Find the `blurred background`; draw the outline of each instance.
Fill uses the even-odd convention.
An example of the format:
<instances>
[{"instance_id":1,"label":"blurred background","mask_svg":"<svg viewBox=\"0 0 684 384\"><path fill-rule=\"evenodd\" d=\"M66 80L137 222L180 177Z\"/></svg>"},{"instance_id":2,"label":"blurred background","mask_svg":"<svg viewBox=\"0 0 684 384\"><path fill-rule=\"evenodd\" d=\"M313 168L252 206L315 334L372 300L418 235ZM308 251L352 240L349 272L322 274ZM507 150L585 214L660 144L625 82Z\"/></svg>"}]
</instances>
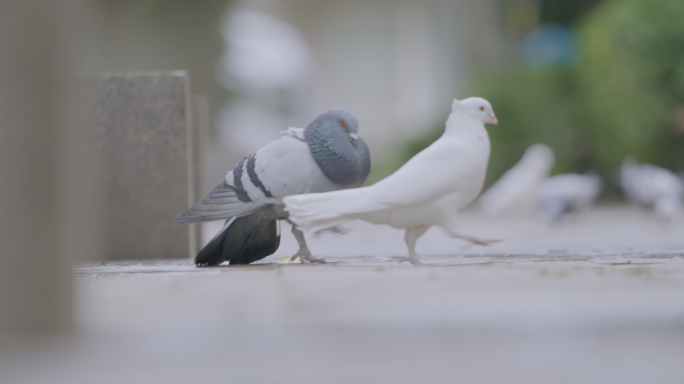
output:
<instances>
[{"instance_id":1,"label":"blurred background","mask_svg":"<svg viewBox=\"0 0 684 384\"><path fill-rule=\"evenodd\" d=\"M492 183L517 161L528 146L539 142L550 146L557 156L553 173L596 171L607 180L626 155L674 170L684 169L684 68L678 47L684 37L681 21L684 9L680 1L514 0L349 1L345 2L293 0L195 1L173 0L104 0L97 3L90 51L92 70L188 69L194 92L206 96L210 119L204 128L202 190L207 193L235 161L275 139L287 126L304 126L321 111L334 107L344 107L356 114L373 156L371 183L387 175L441 134L451 99L477 95L490 99L502 125L491 128L492 154L488 183Z\"/></svg>"}]
</instances>

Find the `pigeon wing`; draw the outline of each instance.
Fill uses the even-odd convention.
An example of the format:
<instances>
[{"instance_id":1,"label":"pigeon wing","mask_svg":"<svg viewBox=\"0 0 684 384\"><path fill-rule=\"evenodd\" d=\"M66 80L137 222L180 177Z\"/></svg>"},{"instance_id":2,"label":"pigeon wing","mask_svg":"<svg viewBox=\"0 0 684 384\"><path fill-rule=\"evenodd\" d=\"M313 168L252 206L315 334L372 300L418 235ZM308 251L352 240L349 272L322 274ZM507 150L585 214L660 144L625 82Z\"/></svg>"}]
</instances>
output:
<instances>
[{"instance_id":1,"label":"pigeon wing","mask_svg":"<svg viewBox=\"0 0 684 384\"><path fill-rule=\"evenodd\" d=\"M233 186L223 182L216 187L212 192L175 218L175 223L179 225L208 221L227 219L236 216L243 216L257 211L266 207L266 205L253 202L245 202L240 200L237 194L245 194L245 190L239 190Z\"/></svg>"},{"instance_id":2,"label":"pigeon wing","mask_svg":"<svg viewBox=\"0 0 684 384\"><path fill-rule=\"evenodd\" d=\"M372 186L361 188L330 192L322 194L313 194L286 197L285 202L291 219L304 227L306 222L316 222L316 226L325 227L327 222L333 223L342 218L348 218L394 208L426 203L451 193L458 192L461 181L468 171L467 160L470 155L468 147L454 145L452 141L440 139L411 159L396 172Z\"/></svg>"},{"instance_id":3,"label":"pigeon wing","mask_svg":"<svg viewBox=\"0 0 684 384\"><path fill-rule=\"evenodd\" d=\"M448 194L457 192L462 179L467 175L469 168L470 149L453 142L452 140L440 139L411 159L393 174L382 180L369 188L368 199L373 201L383 208L387 208L423 204Z\"/></svg>"},{"instance_id":4,"label":"pigeon wing","mask_svg":"<svg viewBox=\"0 0 684 384\"><path fill-rule=\"evenodd\" d=\"M224 182L220 184L208 195L176 218L176 224L186 224L205 221L227 219L237 216L243 216L282 203L282 198L289 195L335 189L321 172L311 156L306 143L298 138L287 135L239 161L227 175Z\"/></svg>"}]
</instances>

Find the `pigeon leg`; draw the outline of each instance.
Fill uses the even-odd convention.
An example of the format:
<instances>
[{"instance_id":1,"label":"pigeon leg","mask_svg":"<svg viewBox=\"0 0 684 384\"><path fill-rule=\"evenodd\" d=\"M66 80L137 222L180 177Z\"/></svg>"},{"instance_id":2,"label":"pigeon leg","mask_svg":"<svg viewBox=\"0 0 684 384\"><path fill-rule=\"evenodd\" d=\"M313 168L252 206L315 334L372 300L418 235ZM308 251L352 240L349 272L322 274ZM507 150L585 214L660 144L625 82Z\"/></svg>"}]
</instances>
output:
<instances>
[{"instance_id":1,"label":"pigeon leg","mask_svg":"<svg viewBox=\"0 0 684 384\"><path fill-rule=\"evenodd\" d=\"M426 233L430 226L426 225L414 227L407 229L405 233L405 241L407 245L409 253L409 257L401 259L400 262L409 261L415 266L419 266L423 264L418 260L417 255L415 251L415 246L418 239Z\"/></svg>"},{"instance_id":2,"label":"pigeon leg","mask_svg":"<svg viewBox=\"0 0 684 384\"><path fill-rule=\"evenodd\" d=\"M501 242L504 240L496 239L483 239L471 236L461 236L463 237L458 237L474 244L475 244L483 246L489 246L496 243Z\"/></svg>"},{"instance_id":3,"label":"pigeon leg","mask_svg":"<svg viewBox=\"0 0 684 384\"><path fill-rule=\"evenodd\" d=\"M292 232L296 239L299 245L299 251L292 258L293 261L298 255L301 259L302 263L326 263L323 259L314 258L311 254L306 243L303 232L297 229L293 223L292 228Z\"/></svg>"},{"instance_id":4,"label":"pigeon leg","mask_svg":"<svg viewBox=\"0 0 684 384\"><path fill-rule=\"evenodd\" d=\"M462 239L474 244L485 246L489 246L496 243L503 241L498 239L483 239L468 235L466 235L448 230L447 231L450 237Z\"/></svg>"},{"instance_id":5,"label":"pigeon leg","mask_svg":"<svg viewBox=\"0 0 684 384\"><path fill-rule=\"evenodd\" d=\"M463 234L458 231L453 224L444 227L447 233L450 237L462 239L474 244L485 246L489 246L495 243L500 242L504 240L486 239L482 239L472 236Z\"/></svg>"}]
</instances>

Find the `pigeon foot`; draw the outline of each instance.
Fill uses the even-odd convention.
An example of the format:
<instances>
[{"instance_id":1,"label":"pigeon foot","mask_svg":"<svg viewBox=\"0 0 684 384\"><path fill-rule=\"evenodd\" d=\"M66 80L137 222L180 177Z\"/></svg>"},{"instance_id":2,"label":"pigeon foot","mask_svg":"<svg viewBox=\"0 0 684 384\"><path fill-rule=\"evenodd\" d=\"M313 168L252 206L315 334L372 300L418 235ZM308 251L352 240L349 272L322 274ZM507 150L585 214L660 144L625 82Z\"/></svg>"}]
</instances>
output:
<instances>
[{"instance_id":1,"label":"pigeon foot","mask_svg":"<svg viewBox=\"0 0 684 384\"><path fill-rule=\"evenodd\" d=\"M399 259L399 264L403 263L404 262L409 262L414 266L423 266L424 264L419 261L418 260L407 257Z\"/></svg>"},{"instance_id":2,"label":"pigeon foot","mask_svg":"<svg viewBox=\"0 0 684 384\"><path fill-rule=\"evenodd\" d=\"M327 262L323 259L315 258L311 256L307 257L309 258L303 258L302 261L304 263L311 263L324 264Z\"/></svg>"},{"instance_id":3,"label":"pigeon foot","mask_svg":"<svg viewBox=\"0 0 684 384\"><path fill-rule=\"evenodd\" d=\"M482 239L471 237L473 238L468 238L467 240L474 244L480 245L483 246L489 246L496 243L504 241L505 240L491 239Z\"/></svg>"},{"instance_id":4,"label":"pigeon foot","mask_svg":"<svg viewBox=\"0 0 684 384\"><path fill-rule=\"evenodd\" d=\"M294 256L293 255L293 260L298 257L300 258L302 264L303 263L313 263L322 264L326 263L324 259L322 259L316 258L309 254L298 254Z\"/></svg>"},{"instance_id":5,"label":"pigeon foot","mask_svg":"<svg viewBox=\"0 0 684 384\"><path fill-rule=\"evenodd\" d=\"M298 255L294 255L296 256L284 256L278 259L277 261L280 265L281 264L297 263L301 262Z\"/></svg>"}]
</instances>

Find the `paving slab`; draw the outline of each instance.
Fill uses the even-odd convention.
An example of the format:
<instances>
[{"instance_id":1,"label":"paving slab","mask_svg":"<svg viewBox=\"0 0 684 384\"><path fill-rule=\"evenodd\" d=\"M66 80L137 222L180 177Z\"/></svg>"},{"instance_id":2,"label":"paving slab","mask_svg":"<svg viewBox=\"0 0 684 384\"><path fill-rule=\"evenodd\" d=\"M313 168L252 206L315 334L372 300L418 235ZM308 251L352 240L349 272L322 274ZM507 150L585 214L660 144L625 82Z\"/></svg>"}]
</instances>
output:
<instances>
[{"instance_id":1,"label":"paving slab","mask_svg":"<svg viewBox=\"0 0 684 384\"><path fill-rule=\"evenodd\" d=\"M401 233L387 228L351 224L347 235L324 234L311 237L312 248L327 259L326 265L278 263L278 254L253 265L195 268L190 259L158 261L120 261L81 265L74 269L78 332L73 338L14 349L17 353L0 362L0 382L103 383L403 383L682 383L684 376L684 267L678 221L664 231L657 222L631 223L623 219L641 215L626 206L601 208L585 217L587 221L602 223L620 217L610 226L577 223L555 228L533 218L490 221L466 213L467 225L475 233L508 235L510 251L502 245L490 252L471 248L436 231L423 238L422 257L427 266L417 268L397 261L404 251ZM284 232L284 256L294 251ZM623 246L609 233L624 232ZM530 231L518 231L523 223Z\"/></svg>"},{"instance_id":2,"label":"paving slab","mask_svg":"<svg viewBox=\"0 0 684 384\"><path fill-rule=\"evenodd\" d=\"M588 259L517 259L490 257L427 258L428 266L417 268L385 258L346 259L333 257L327 265L261 263L256 265L196 268L187 261L124 263L76 268L77 318L79 333L67 342L37 345L7 361L14 370L24 367L16 382L115 383L128 382L161 383L313 383L550 383L679 383L684 375L684 264L679 256L658 258L612 257Z\"/></svg>"}]
</instances>

